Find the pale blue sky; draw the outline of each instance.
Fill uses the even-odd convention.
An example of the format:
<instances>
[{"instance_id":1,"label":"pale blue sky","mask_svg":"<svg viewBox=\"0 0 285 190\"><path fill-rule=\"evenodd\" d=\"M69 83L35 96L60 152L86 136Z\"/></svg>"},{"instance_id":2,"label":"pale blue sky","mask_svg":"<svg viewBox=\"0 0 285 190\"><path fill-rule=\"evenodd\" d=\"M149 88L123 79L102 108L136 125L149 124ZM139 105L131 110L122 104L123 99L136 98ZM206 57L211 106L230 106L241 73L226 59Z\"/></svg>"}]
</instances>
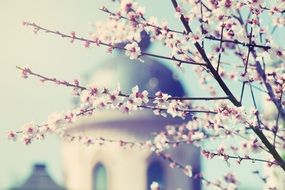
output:
<instances>
[{"instance_id":1,"label":"pale blue sky","mask_svg":"<svg viewBox=\"0 0 285 190\"><path fill-rule=\"evenodd\" d=\"M0 130L0 149L1 153L0 160L0 189L5 189L14 184L21 183L29 173L34 162L43 162L48 165L48 169L54 179L62 184L62 178L60 144L56 137L51 137L42 142L33 144L27 147L20 142L7 142L5 134L8 130L17 130L24 123L33 120L37 122L44 121L49 113L56 111L65 111L72 107L71 98L71 90L48 84L43 85L39 82L35 80L23 80L16 69L16 65L22 66L29 65L34 71L68 80L79 78L96 64L100 62L110 55L104 53L105 49L96 48L90 49L85 49L81 43L70 44L68 40L54 36L41 33L35 36L30 29L25 28L21 24L23 20L34 22L46 27L53 29L57 29L67 33L74 31L86 37L91 29L89 24L94 21L105 17L106 16L97 9L102 5L103 0L86 0L82 1L76 0L0 0L0 85L1 89L0 98L0 103L1 107L0 114L1 121ZM175 24L176 18L173 18L173 11L170 2L163 0L149 1L143 1L147 8L147 15L155 14L162 18L164 17L169 21L172 26L182 28L181 23ZM210 175L216 177L217 170L223 171L222 167L227 168L226 164L222 161L214 160L203 166L205 173ZM243 171L243 179L247 179L248 185L256 187L258 181L247 169L242 169L238 171ZM186 81L196 81L193 77L189 77L188 70L185 75L181 77ZM156 46L152 49L157 52L167 52L164 50L160 50L160 46ZM248 164L244 164L241 168L248 168ZM198 92L192 92L193 95Z\"/></svg>"}]
</instances>

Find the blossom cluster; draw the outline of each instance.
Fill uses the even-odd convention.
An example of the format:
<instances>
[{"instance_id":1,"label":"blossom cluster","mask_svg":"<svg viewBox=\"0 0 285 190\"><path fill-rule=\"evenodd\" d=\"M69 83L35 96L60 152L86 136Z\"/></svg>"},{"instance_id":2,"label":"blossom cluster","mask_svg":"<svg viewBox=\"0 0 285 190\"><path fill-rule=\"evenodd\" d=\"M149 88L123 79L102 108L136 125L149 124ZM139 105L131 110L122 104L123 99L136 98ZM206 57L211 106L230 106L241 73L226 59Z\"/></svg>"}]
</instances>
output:
<instances>
[{"instance_id":1,"label":"blossom cluster","mask_svg":"<svg viewBox=\"0 0 285 190\"><path fill-rule=\"evenodd\" d=\"M239 163L244 160L264 162L269 166L278 165L273 159L263 160L249 155L253 153L260 153L265 148L257 138L252 135L251 140L247 139L241 139L241 145L239 146L229 144L221 146L215 151L210 151L203 147L203 142L225 138L233 138L239 136L247 136L251 127L259 128L266 131L269 137L273 133L277 135L276 147L283 149L285 145L283 137L284 130L275 131L270 121L263 119L264 122L258 127L256 118L257 110L253 108L249 110L228 105L225 101L219 101L213 108L213 112L209 112L200 103L196 105L195 101L184 101L188 98L171 97L168 93L156 92L154 97L149 96L148 91L140 91L138 86L133 87L131 94L123 94L120 89L110 90L106 88L100 88L95 86L89 87L80 86L80 81L76 80L72 83L52 77L48 77L35 73L29 68L20 68L19 66L20 71L25 73L25 78L33 76L38 78L42 81L47 81L73 88L74 95L80 97L81 105L77 108L71 111L64 113L54 113L49 116L47 121L40 125L36 125L32 122L24 125L23 130L16 132L9 132L8 139L15 140L21 135L23 142L28 145L35 140L40 140L50 133L58 133L64 138L72 141L77 138L65 133L66 127L80 118L96 114L96 110L111 109L119 110L124 113L130 113L137 110L144 109L150 109L156 114L164 116L170 115L184 118L188 114L195 110L206 114L193 116L192 120L182 125L176 126L167 126L165 130L155 136L153 141L133 143L122 141L119 142L102 138L93 138L85 136L79 137L80 142L88 146L97 143L102 145L108 142L117 143L124 147L133 147L137 145L142 148L146 148L155 152L159 155L164 151L170 148L179 146L183 144L191 144L202 149L202 155L207 159L212 159L216 157L221 157L226 161L235 160ZM191 176L189 167L183 167L185 174ZM176 167L180 165L166 157L171 162L170 167Z\"/></svg>"},{"instance_id":2,"label":"blossom cluster","mask_svg":"<svg viewBox=\"0 0 285 190\"><path fill-rule=\"evenodd\" d=\"M207 0L203 1L181 0L173 0L168 2L173 4L173 14L184 28L179 30L171 27L166 20L160 19L154 15L148 16L144 8L132 0L121 0L117 10L112 10L106 7L99 9L109 15L105 20L94 24L94 29L89 38L80 37L74 32L67 34L57 31L50 30L33 23L27 22L22 23L33 28L34 34L42 31L69 39L73 42L77 41L82 42L86 48L91 48L92 44L106 47L110 53L115 49L123 50L131 60L141 60L144 55L168 61L182 69L189 65L197 75L200 87L211 97L172 97L168 94L160 91L151 97L147 91L141 91L138 86L133 87L130 94L125 94L119 88L114 90L93 86L87 87L81 86L77 79L73 83L44 76L33 72L29 67L19 68L23 79L32 76L38 77L43 82L47 81L73 88L74 94L80 98L80 107L65 113L51 115L46 122L40 125L32 123L24 124L22 131L8 133L10 140L16 140L20 134L25 144L29 144L34 140L43 139L47 133L59 132L63 136L72 141L75 137L64 133L69 124L80 118L92 115L99 111L107 109L115 110L130 114L134 111L146 109L151 111L156 115L178 117L185 119L185 123L177 126L168 126L162 131L155 135L153 139L142 143L135 143L153 151L159 156L170 163L170 167L181 169L187 176L199 177L207 185L212 185L217 188L230 190L236 189L239 183L231 172L215 182L211 182L201 175L193 174L191 166L184 165L175 161L169 155L165 155L164 151L181 145L190 144L200 148L202 156L207 159L221 158L228 163L234 159L239 165L242 161L261 162L270 167L278 166L285 170L285 162L281 155L285 148L285 132L282 121L285 117L285 102L283 94L285 89L285 70L284 66L285 56L284 42L275 40L283 35L285 23L284 11L285 1L281 0L272 1L256 0ZM159 43L169 51L167 55L146 52L140 45L143 31L149 36L152 43ZM263 110L258 102L258 96L265 97L265 104L274 106L275 114L269 117L267 113L267 107ZM84 144L91 145L97 141L101 144L114 141L102 138L80 137ZM208 147L206 141L224 141L217 146ZM133 146L134 143L120 141L121 146ZM160 189L159 184L155 182L151 185L151 189ZM240 86L239 92L233 90L232 86ZM259 158L269 153L269 157ZM226 96L218 96L221 92ZM237 143L233 143L233 139L237 139ZM196 83L191 88L197 87Z\"/></svg>"}]
</instances>

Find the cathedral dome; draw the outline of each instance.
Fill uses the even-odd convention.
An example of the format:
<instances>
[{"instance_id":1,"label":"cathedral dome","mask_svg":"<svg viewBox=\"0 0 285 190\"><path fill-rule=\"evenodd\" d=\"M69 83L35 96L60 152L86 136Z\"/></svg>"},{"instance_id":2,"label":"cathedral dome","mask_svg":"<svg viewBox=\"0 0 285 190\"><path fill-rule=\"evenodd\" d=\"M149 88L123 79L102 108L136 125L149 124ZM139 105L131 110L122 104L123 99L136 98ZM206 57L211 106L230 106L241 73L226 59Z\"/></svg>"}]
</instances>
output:
<instances>
[{"instance_id":1,"label":"cathedral dome","mask_svg":"<svg viewBox=\"0 0 285 190\"><path fill-rule=\"evenodd\" d=\"M169 94L173 96L184 96L185 92L181 83L174 76L172 71L162 64L155 60L145 57L143 57L144 62L142 63L139 61L131 61L124 55L118 55L114 58L108 60L101 64L96 67L93 71L86 75L87 77L88 84L111 89L115 89L119 83L123 93L130 93L132 88L137 84L141 90L147 90L152 97L157 91Z\"/></svg>"},{"instance_id":2,"label":"cathedral dome","mask_svg":"<svg viewBox=\"0 0 285 190\"><path fill-rule=\"evenodd\" d=\"M120 85L121 92L125 94L130 94L134 86L138 85L140 91L147 90L150 96L154 96L156 92L160 91L168 94L174 97L181 97L186 95L181 82L177 80L177 78L170 69L161 63L157 59L145 56L142 57L143 62L136 60L131 60L125 55L123 51L116 51L113 58L108 59L103 62L96 65L94 69L90 70L85 76L87 86L93 86L115 90ZM131 122L132 119L135 122L143 120L146 122L148 120L151 122L159 122L164 125L174 123L181 123L182 119L177 117L175 118L165 118L160 116L156 116L149 110L142 110L138 112L132 112L132 117L117 110L102 110L95 113L96 119L93 118L85 119L86 124L80 123L80 128L88 128L96 123L104 123L105 126L108 122L112 128L114 127L113 122L118 123L118 121L127 122ZM149 41L148 36L142 33L142 40L139 44L142 50L145 52L149 45ZM124 46L124 44L120 44L118 45ZM96 126L97 130L100 127ZM78 127L78 124L74 125ZM137 126L134 123L133 126Z\"/></svg>"},{"instance_id":3,"label":"cathedral dome","mask_svg":"<svg viewBox=\"0 0 285 190\"><path fill-rule=\"evenodd\" d=\"M158 91L169 94L172 96L184 96L185 92L181 83L177 80L173 74L173 72L161 63L154 59L150 57L144 56L141 58L144 62L143 63L139 61L135 60L130 60L125 54L124 56L124 51L118 50L117 49L114 59L109 59L102 63L96 66L92 71L87 74L87 84L101 87L105 87L111 89L115 89L117 86L119 84L123 93L130 93L132 88L137 85L141 90L147 90L152 97ZM139 46L142 51L146 51L149 47L151 43L149 35L145 31L141 31L141 41L139 42ZM116 44L120 47L124 47L127 43Z\"/></svg>"}]
</instances>

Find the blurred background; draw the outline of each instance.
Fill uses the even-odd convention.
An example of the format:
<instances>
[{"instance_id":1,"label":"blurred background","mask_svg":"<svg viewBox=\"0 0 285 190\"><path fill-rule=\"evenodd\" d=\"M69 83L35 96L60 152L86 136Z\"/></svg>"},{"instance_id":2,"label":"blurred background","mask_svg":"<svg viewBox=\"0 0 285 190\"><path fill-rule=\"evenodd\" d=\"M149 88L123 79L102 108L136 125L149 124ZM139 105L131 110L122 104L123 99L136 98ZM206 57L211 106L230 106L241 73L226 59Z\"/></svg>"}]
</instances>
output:
<instances>
[{"instance_id":1,"label":"blurred background","mask_svg":"<svg viewBox=\"0 0 285 190\"><path fill-rule=\"evenodd\" d=\"M50 84L42 84L38 81L33 79L25 80L21 78L15 66L30 66L33 71L71 81L75 79L84 80L84 75L93 69L95 65L116 55L107 54L105 48L93 48L87 49L80 43L71 44L68 39L62 39L57 36L40 33L36 35L29 29L22 26L22 21L30 21L46 27L68 33L75 31L78 35L87 36L92 30L91 24L97 20L105 19L106 15L98 10L102 5L116 7L116 5L107 1L101 1L87 0L83 1L71 0L36 0L0 0L0 85L1 89L0 98L1 109L0 114L1 121L0 130L0 189L7 189L23 184L33 170L33 165L37 163L45 163L47 171L58 185L64 186L61 146L60 140L54 136L49 137L43 141L26 146L20 142L9 142L6 135L8 131L20 129L23 124L30 121L34 121L38 123L45 121L48 115L55 111L61 112L71 109L74 105L72 101L71 90ZM245 162L238 166L234 163L230 165L219 159L209 161L202 160L202 171L209 179L214 179L227 171L234 171L241 180L243 189L261 189L262 182L250 172L261 168L261 165ZM171 3L164 0L146 1L138 2L145 6L147 16L155 15L160 19L165 18L171 26L182 30L181 24L175 19ZM186 87L186 91L192 95L200 95L203 91L195 85L191 90L191 83L197 81L190 68L185 68L185 72L178 71L165 61L166 66L170 68ZM148 50L166 55L169 51L158 44L153 46Z\"/></svg>"}]
</instances>

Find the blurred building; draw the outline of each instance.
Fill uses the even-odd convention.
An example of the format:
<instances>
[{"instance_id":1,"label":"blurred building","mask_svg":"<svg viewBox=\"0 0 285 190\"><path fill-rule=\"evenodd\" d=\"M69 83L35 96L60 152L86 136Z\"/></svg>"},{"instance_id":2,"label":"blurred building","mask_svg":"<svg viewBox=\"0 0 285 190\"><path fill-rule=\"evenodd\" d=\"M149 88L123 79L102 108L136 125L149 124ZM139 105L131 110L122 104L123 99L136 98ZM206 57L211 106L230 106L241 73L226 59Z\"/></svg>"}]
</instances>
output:
<instances>
[{"instance_id":1,"label":"blurred building","mask_svg":"<svg viewBox=\"0 0 285 190\"><path fill-rule=\"evenodd\" d=\"M51 178L46 169L46 166L43 164L35 164L34 166L31 174L23 184L18 187L15 187L10 190L63 190L65 189L61 187Z\"/></svg>"},{"instance_id":2,"label":"blurred building","mask_svg":"<svg viewBox=\"0 0 285 190\"><path fill-rule=\"evenodd\" d=\"M117 145L113 144L109 144L101 146L98 143L88 147L80 143L63 142L62 149L63 159L64 177L66 188L70 190L144 190L150 189L150 184L154 181L158 182L163 188L170 190L180 188L184 190L201 190L201 185L199 180L194 180L184 175L183 171L169 167L169 163L147 150L142 150L138 148L121 148ZM152 59L144 58L144 63L129 60L125 55L119 53L115 58L108 60L98 66L87 75L89 82L99 87L106 87L112 89L116 88L117 83L120 83L122 92L130 93L130 89L136 85L142 90L147 90L152 97L156 91L161 91L167 93L173 96L181 96L186 95L181 83L174 78L172 71L162 64ZM84 134L90 137L97 138L103 137L107 139L130 141L137 141L141 142L146 140L153 139L155 133L164 130L166 125L183 123L182 119L165 118L160 116L156 116L149 110L135 112L130 115L124 114L114 111L98 111L95 116L77 123L66 132L71 135ZM171 149L168 151L174 159L184 164L188 164L192 165L194 173L200 172L200 155L199 150L189 145L185 146L182 145L177 148ZM141 45L142 49L146 49L148 41L144 41Z\"/></svg>"}]
</instances>

